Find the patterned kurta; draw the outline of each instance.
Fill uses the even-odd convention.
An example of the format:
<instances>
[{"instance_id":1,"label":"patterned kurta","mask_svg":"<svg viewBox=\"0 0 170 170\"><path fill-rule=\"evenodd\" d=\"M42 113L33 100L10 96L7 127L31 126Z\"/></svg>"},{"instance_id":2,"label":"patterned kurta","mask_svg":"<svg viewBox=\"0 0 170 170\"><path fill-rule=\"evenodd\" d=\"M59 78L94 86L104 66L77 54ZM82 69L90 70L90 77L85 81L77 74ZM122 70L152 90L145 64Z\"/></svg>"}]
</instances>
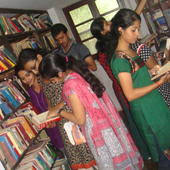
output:
<instances>
[{"instance_id":1,"label":"patterned kurta","mask_svg":"<svg viewBox=\"0 0 170 170\"><path fill-rule=\"evenodd\" d=\"M94 166L96 163L92 154L87 144L86 143L78 145L72 145L70 141L64 128L64 124L69 121L63 118L62 117L61 121L57 122L63 141L65 154L70 164L72 169L75 170L79 168L88 168ZM52 83L48 84L44 84L43 87L45 94L49 101L52 107L61 102L62 102L62 91L63 83ZM64 107L65 112L66 111L71 112L71 110L66 104Z\"/></svg>"},{"instance_id":2,"label":"patterned kurta","mask_svg":"<svg viewBox=\"0 0 170 170\"><path fill-rule=\"evenodd\" d=\"M97 162L99 170L117 170L124 169L133 170L137 169L142 170L142 160L138 151L132 140L131 136L125 127L119 115L110 99L104 91L103 97L99 99L94 93L91 89L89 84L79 75L76 73L70 73L65 80L63 91L64 100L70 105L68 98L70 95L75 94L78 96L85 109L86 113L86 122L82 129L91 150Z\"/></svg>"}]
</instances>

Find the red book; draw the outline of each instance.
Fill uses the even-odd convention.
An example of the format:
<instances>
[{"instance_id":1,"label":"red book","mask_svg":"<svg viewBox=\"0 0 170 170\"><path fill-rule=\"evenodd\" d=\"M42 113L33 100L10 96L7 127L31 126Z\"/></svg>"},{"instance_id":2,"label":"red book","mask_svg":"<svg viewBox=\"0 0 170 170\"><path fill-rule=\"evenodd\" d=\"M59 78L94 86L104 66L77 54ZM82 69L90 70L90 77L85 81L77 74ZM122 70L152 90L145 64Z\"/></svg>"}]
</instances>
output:
<instances>
[{"instance_id":1,"label":"red book","mask_svg":"<svg viewBox=\"0 0 170 170\"><path fill-rule=\"evenodd\" d=\"M32 121L39 129L43 129L44 128L52 122L56 122L60 121L61 117L57 116L53 117L49 119L47 119L48 111L46 112L44 112L38 115L32 117Z\"/></svg>"},{"instance_id":2,"label":"red book","mask_svg":"<svg viewBox=\"0 0 170 170\"><path fill-rule=\"evenodd\" d=\"M24 128L20 122L8 123L8 125L6 121L4 124L4 125L6 128L9 127L13 126L17 126L17 127L20 132L20 134L21 132L24 138L24 140L28 145L31 141L31 139L26 132Z\"/></svg>"},{"instance_id":3,"label":"red book","mask_svg":"<svg viewBox=\"0 0 170 170\"><path fill-rule=\"evenodd\" d=\"M14 142L13 144L7 133L4 132L3 134L0 134L0 136L5 136L14 150L17 155L20 156L21 156L16 148L15 149Z\"/></svg>"},{"instance_id":4,"label":"red book","mask_svg":"<svg viewBox=\"0 0 170 170\"><path fill-rule=\"evenodd\" d=\"M9 150L8 151L8 147L4 144L6 143L0 142L0 148L3 152L7 160L7 165L8 163L10 167L15 166L13 165L17 162L16 161L12 156Z\"/></svg>"},{"instance_id":5,"label":"red book","mask_svg":"<svg viewBox=\"0 0 170 170\"><path fill-rule=\"evenodd\" d=\"M16 32L20 33L18 32L22 32L16 25L10 18L7 18L8 22L12 25L10 26L14 26L13 27L16 31Z\"/></svg>"},{"instance_id":6,"label":"red book","mask_svg":"<svg viewBox=\"0 0 170 170\"><path fill-rule=\"evenodd\" d=\"M27 108L27 107L31 109L32 110L37 114L39 113L37 109L35 108L31 102L28 102L26 103L20 107L20 109Z\"/></svg>"}]
</instances>

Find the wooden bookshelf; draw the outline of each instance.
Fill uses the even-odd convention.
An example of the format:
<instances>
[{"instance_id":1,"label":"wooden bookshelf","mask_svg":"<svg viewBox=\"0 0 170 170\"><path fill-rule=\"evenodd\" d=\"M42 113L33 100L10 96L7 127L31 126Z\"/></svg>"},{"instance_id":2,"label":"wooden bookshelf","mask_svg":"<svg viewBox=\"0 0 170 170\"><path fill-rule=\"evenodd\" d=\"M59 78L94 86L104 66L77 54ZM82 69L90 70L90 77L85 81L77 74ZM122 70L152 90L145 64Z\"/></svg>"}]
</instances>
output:
<instances>
[{"instance_id":1,"label":"wooden bookshelf","mask_svg":"<svg viewBox=\"0 0 170 170\"><path fill-rule=\"evenodd\" d=\"M31 10L3 8L0 8L0 14L1 12L0 19L0 33L1 31L0 38L0 45L9 50L11 54L15 57L16 61L18 56L16 54L12 45L22 41L27 38L31 39L33 38L40 46L38 47L44 48L48 48L47 46L48 44L44 42L43 36L47 36L47 33L50 33L50 24L52 24L52 21L51 23L45 22L42 21L47 17L47 12L43 10ZM24 32L23 30L22 32L19 27L17 29L18 24L17 26L13 21L11 22L11 18L16 19L17 20L20 16L29 17L34 20L28 20L29 26L30 26L28 30L27 30L23 27ZM13 80L14 81L13 77L15 73L15 65L10 68L4 71L0 71L0 83L9 79ZM3 128L3 123L4 123L10 118L17 117L17 114L15 114L21 107L23 105L28 102L29 102L26 96L26 101L18 107L16 109L12 109L12 113L5 115L4 113L6 112L3 112L3 120L0 120L0 126L2 130ZM39 131L35 138L32 139L28 146L19 157L19 158L15 164L11 168L11 170L15 170L18 166L28 151L31 145L35 144L34 143L37 139L42 130L40 131ZM10 25L6 25L3 23L6 26L3 28L1 23L5 22ZM27 26L25 21L24 25L22 22L23 26ZM12 25L13 26L15 24L15 28L13 27L12 29ZM33 27L33 30L29 29ZM20 22L22 21L20 17ZM10 33L6 31L11 31ZM31 25L31 24L35 24L36 25ZM4 165L4 162L1 163ZM13 23L14 24L10 24L9 23ZM16 30L20 30L20 32L18 31ZM4 30L7 29L9 30Z\"/></svg>"}]
</instances>

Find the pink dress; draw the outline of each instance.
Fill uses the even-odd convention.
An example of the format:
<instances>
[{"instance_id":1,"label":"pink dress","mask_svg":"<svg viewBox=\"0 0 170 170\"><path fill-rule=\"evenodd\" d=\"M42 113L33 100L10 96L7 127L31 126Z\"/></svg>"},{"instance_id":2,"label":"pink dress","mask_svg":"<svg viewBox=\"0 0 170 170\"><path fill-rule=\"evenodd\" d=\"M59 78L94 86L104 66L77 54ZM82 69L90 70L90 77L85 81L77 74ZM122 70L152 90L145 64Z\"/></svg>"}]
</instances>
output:
<instances>
[{"instance_id":1,"label":"pink dress","mask_svg":"<svg viewBox=\"0 0 170 170\"><path fill-rule=\"evenodd\" d=\"M79 74L75 73L70 73L66 78L64 83L63 92L63 97L66 102L70 105L68 98L70 94L76 94L79 98L81 102L84 106L86 113L86 122L83 127L81 127L88 144L96 160L99 170L141 170L143 165L142 159L128 131L124 125L115 107L106 93L104 92L103 96L99 99L90 87L90 86Z\"/></svg>"}]
</instances>

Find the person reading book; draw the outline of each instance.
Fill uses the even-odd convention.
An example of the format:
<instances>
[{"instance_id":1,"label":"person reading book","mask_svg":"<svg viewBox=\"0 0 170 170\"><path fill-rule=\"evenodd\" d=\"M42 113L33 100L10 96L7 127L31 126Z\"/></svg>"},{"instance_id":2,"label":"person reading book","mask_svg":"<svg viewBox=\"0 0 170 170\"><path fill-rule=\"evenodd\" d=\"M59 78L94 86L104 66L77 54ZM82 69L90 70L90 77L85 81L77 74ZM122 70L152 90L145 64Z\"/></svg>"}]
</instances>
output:
<instances>
[{"instance_id":1,"label":"person reading book","mask_svg":"<svg viewBox=\"0 0 170 170\"><path fill-rule=\"evenodd\" d=\"M29 72L25 70L24 69L21 65L17 65L16 68L16 75L20 78L21 82L27 86L27 91L30 96L30 100L37 110L38 112L38 114L40 114L47 111L48 110L48 106L46 98L42 90L42 88L40 82L40 77L37 77L33 72ZM45 129L47 134L50 138L53 145L58 149L63 149L63 142L61 136L61 135L57 126L56 127L55 123L54 123L50 125Z\"/></svg>"},{"instance_id":2,"label":"person reading book","mask_svg":"<svg viewBox=\"0 0 170 170\"><path fill-rule=\"evenodd\" d=\"M63 89L63 96L66 103L72 108L72 112L69 112L62 109L57 114L67 119L81 127L81 130L96 160L99 170L126 169L127 167L130 169L142 169L142 159L128 131L125 127L116 109L111 100L107 94L104 87L100 82L89 70L86 64L71 57L65 59L61 56L57 54L50 54L45 56L40 64L39 69L40 74L44 81L60 82L64 82ZM49 117L54 115L50 113Z\"/></svg>"},{"instance_id":3,"label":"person reading book","mask_svg":"<svg viewBox=\"0 0 170 170\"><path fill-rule=\"evenodd\" d=\"M150 151L151 156L152 160L159 163L159 168L166 169L170 169L170 161L166 157L170 152L170 111L157 89L159 87L169 79L169 75L165 75L155 82L151 81L150 75L146 66L140 58L136 51L131 49L129 45L136 42L139 36L140 25L141 23L141 19L139 15L133 11L129 9L121 9L112 19L111 35L115 38L110 41L111 46L108 50L112 51L109 56L110 61L113 74L115 75L124 93L130 104L132 116L135 121L137 126L145 140Z\"/></svg>"},{"instance_id":4,"label":"person reading book","mask_svg":"<svg viewBox=\"0 0 170 170\"><path fill-rule=\"evenodd\" d=\"M78 145L73 145L70 140L69 135L68 137L67 132L71 135L69 128L65 128L65 125L71 122L66 119L62 118L61 121L57 122L58 127L60 131L64 145L64 152L72 169L77 170L82 168L90 170L92 170L94 165L96 165L96 162L86 142ZM62 94L62 90L63 82L54 82L50 81L52 82L42 82L42 88L45 95L49 102L48 101L49 107L49 112L54 113L55 113L54 117L55 116L59 108L60 109L63 102ZM38 68L39 64L42 60L44 55L45 54L40 51L35 50L29 48L22 50L19 56L18 63L18 64L23 65L24 69L30 72L35 72L33 73L39 74ZM64 110L71 112L73 111L70 108L65 102L64 104Z\"/></svg>"}]
</instances>

